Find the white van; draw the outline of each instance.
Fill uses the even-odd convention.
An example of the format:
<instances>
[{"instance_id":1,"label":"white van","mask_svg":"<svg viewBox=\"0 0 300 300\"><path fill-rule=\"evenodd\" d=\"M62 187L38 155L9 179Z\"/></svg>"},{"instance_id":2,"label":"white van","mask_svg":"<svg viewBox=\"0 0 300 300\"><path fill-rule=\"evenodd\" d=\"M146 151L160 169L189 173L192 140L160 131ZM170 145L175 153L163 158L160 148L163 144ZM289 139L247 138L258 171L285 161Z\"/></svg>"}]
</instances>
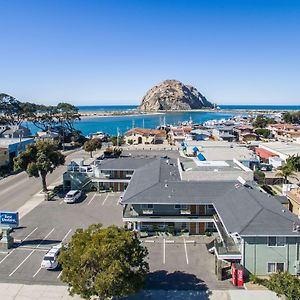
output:
<instances>
[{"instance_id":1,"label":"white van","mask_svg":"<svg viewBox=\"0 0 300 300\"><path fill-rule=\"evenodd\" d=\"M79 190L72 190L68 192L65 197L64 200L65 203L73 203L77 201L81 196L81 191Z\"/></svg>"},{"instance_id":2,"label":"white van","mask_svg":"<svg viewBox=\"0 0 300 300\"><path fill-rule=\"evenodd\" d=\"M58 256L60 252L62 245L63 244L59 244L57 245L52 247L47 253L44 257L41 263L41 268L46 269L56 269L58 266Z\"/></svg>"}]
</instances>

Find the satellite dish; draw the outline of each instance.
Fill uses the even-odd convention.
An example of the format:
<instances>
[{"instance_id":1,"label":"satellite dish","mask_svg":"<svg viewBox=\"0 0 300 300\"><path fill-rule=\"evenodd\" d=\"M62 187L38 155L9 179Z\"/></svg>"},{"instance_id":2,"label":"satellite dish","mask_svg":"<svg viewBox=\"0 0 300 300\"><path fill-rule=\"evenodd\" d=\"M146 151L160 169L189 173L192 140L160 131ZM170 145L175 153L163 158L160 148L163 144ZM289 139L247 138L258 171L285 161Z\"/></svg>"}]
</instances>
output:
<instances>
[{"instance_id":1,"label":"satellite dish","mask_svg":"<svg viewBox=\"0 0 300 300\"><path fill-rule=\"evenodd\" d=\"M246 181L240 176L236 179L244 186L246 185Z\"/></svg>"}]
</instances>

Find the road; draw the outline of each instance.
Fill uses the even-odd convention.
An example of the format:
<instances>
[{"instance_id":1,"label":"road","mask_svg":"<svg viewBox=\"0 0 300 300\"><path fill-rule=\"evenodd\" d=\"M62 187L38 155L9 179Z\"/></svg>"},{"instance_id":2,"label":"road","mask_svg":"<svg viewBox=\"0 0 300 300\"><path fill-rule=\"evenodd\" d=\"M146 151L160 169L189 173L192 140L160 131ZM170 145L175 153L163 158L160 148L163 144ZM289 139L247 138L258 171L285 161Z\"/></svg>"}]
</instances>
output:
<instances>
[{"instance_id":1,"label":"road","mask_svg":"<svg viewBox=\"0 0 300 300\"><path fill-rule=\"evenodd\" d=\"M10 176L0 180L0 211L16 211L25 203L33 197L33 196L41 191L41 178L28 177L28 175L24 172L18 174ZM59 167L51 174L47 175L47 182L48 186L61 182L62 184L62 175L66 170L66 166L72 159L77 158L89 158L89 153L82 150L80 150L70 154L66 157L66 161L65 165ZM99 151L96 155L100 155Z\"/></svg>"}]
</instances>

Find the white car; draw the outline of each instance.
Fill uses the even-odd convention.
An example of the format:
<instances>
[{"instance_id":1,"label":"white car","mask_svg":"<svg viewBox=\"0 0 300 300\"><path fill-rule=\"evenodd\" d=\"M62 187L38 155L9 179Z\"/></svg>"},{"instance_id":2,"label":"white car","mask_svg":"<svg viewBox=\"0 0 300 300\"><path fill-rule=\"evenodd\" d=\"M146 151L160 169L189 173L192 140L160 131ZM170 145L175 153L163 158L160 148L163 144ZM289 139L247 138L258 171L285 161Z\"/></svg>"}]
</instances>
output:
<instances>
[{"instance_id":1,"label":"white car","mask_svg":"<svg viewBox=\"0 0 300 300\"><path fill-rule=\"evenodd\" d=\"M44 257L41 263L41 268L46 269L56 269L58 266L58 256L60 252L62 245L63 244L59 244L57 245L52 247L47 253Z\"/></svg>"},{"instance_id":2,"label":"white car","mask_svg":"<svg viewBox=\"0 0 300 300\"><path fill-rule=\"evenodd\" d=\"M73 203L77 201L81 196L82 194L80 190L72 190L68 192L65 197L64 200L65 203Z\"/></svg>"}]
</instances>

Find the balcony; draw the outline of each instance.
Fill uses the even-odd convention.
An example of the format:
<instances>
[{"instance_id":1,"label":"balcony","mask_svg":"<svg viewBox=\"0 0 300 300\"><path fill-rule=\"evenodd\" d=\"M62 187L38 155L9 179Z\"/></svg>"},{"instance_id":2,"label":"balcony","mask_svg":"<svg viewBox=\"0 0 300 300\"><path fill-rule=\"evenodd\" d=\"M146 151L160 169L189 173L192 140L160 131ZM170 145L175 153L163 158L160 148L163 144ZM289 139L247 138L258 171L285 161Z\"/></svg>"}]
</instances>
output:
<instances>
[{"instance_id":1,"label":"balcony","mask_svg":"<svg viewBox=\"0 0 300 300\"><path fill-rule=\"evenodd\" d=\"M156 222L174 222L174 220L178 222L213 222L213 217L209 215L192 215L190 209L184 209L161 213L158 209L143 209L139 211L135 210L132 205L126 205L123 209L123 219L135 219L138 221L152 221L156 220Z\"/></svg>"}]
</instances>

